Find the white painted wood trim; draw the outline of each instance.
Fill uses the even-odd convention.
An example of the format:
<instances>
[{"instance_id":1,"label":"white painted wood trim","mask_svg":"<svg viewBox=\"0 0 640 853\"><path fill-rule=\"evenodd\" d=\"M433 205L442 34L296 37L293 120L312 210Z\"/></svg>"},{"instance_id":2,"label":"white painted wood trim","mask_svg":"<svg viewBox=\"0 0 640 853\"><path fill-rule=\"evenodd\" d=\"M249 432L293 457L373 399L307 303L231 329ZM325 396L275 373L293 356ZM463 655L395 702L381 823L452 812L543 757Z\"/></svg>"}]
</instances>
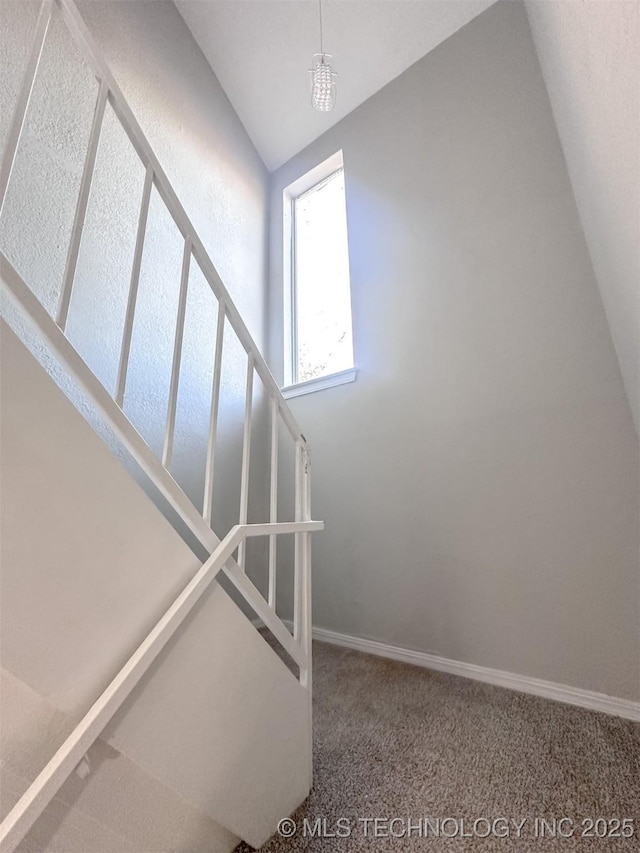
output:
<instances>
[{"instance_id":1,"label":"white painted wood trim","mask_svg":"<svg viewBox=\"0 0 640 853\"><path fill-rule=\"evenodd\" d=\"M249 352L247 363L245 407L242 454L241 480L240 491L240 503L239 524L247 524L248 515L250 461L253 393L254 361L253 356ZM241 570L245 572L246 545L243 540L238 549L237 562Z\"/></svg>"},{"instance_id":2,"label":"white painted wood trim","mask_svg":"<svg viewBox=\"0 0 640 853\"><path fill-rule=\"evenodd\" d=\"M308 171L301 175L294 181L287 186L285 192L292 198L298 197L322 181L344 168L344 160L341 148L332 155Z\"/></svg>"},{"instance_id":3,"label":"white painted wood trim","mask_svg":"<svg viewBox=\"0 0 640 853\"><path fill-rule=\"evenodd\" d=\"M213 500L213 486L215 455L215 446L217 435L217 426L220 394L224 328L226 313L226 304L224 300L219 300L218 309L213 378L209 427L205 473L205 480L203 500L203 517L209 526L212 522Z\"/></svg>"},{"instance_id":4,"label":"white painted wood trim","mask_svg":"<svg viewBox=\"0 0 640 853\"><path fill-rule=\"evenodd\" d=\"M236 526L241 532L244 538L253 538L272 535L281 535L303 533L321 532L324 528L324 522L310 519L300 521L268 523L254 523Z\"/></svg>"},{"instance_id":5,"label":"white painted wood trim","mask_svg":"<svg viewBox=\"0 0 640 853\"><path fill-rule=\"evenodd\" d=\"M343 634L322 628L313 628L313 638L319 641L402 662L479 681L517 691L640 722L640 702L611 696L593 691L491 668L454 660L431 654L375 641Z\"/></svg>"},{"instance_id":6,"label":"white painted wood trim","mask_svg":"<svg viewBox=\"0 0 640 853\"><path fill-rule=\"evenodd\" d=\"M106 420L110 428L143 471L203 546L210 553L219 545L220 540L213 530L206 524L190 500L178 485L102 384L92 372L46 310L25 283L4 254L0 250L0 284L23 318L30 322L49 344L56 356L82 388L90 401Z\"/></svg>"},{"instance_id":7,"label":"white painted wood trim","mask_svg":"<svg viewBox=\"0 0 640 853\"><path fill-rule=\"evenodd\" d=\"M170 213L184 238L191 236L193 257L203 273L218 300L224 300L228 320L245 350L253 355L255 369L269 393L278 400L283 421L294 439L304 438L291 410L286 406L278 385L253 340L238 310L235 306L213 263L134 115L119 88L112 73L73 0L56 0L61 10L65 23L84 58L99 80L104 81L109 87L109 102L143 164L152 172L154 186Z\"/></svg>"},{"instance_id":8,"label":"white painted wood trim","mask_svg":"<svg viewBox=\"0 0 640 853\"><path fill-rule=\"evenodd\" d=\"M146 172L138 223L136 240L124 324L115 397L115 401L121 409L124 405L124 398L128 368L140 275L146 234L146 229L151 196L154 180L153 169L148 165Z\"/></svg>"},{"instance_id":9,"label":"white painted wood trim","mask_svg":"<svg viewBox=\"0 0 640 853\"><path fill-rule=\"evenodd\" d=\"M277 521L278 491L278 406L276 398L271 398L270 403L270 486L269 509L269 520L272 524ZM268 605L275 610L276 604L276 596L277 568L276 563L277 551L276 540L275 536L269 536L268 566Z\"/></svg>"},{"instance_id":10,"label":"white painted wood trim","mask_svg":"<svg viewBox=\"0 0 640 853\"><path fill-rule=\"evenodd\" d=\"M154 485L166 499L201 544L212 553L220 543L220 539L199 514L190 500L180 488L101 383L84 362L52 318L24 282L4 254L0 250L0 283L23 316L35 325L72 376L78 381L91 401L107 420L110 427ZM244 596L253 609L285 647L288 633L281 623L275 612L230 557L222 570ZM275 525L248 525L246 536L249 536L300 531L292 522ZM305 527L306 531L323 529L321 527Z\"/></svg>"},{"instance_id":11,"label":"white painted wood trim","mask_svg":"<svg viewBox=\"0 0 640 853\"><path fill-rule=\"evenodd\" d=\"M162 463L166 469L170 471L172 457L177 407L177 400L179 384L186 310L188 285L189 280L191 256L191 238L187 237L184 243L181 280L174 338L174 347L168 404L162 458Z\"/></svg>"},{"instance_id":12,"label":"white painted wood trim","mask_svg":"<svg viewBox=\"0 0 640 853\"><path fill-rule=\"evenodd\" d=\"M53 0L43 0L38 17L29 56L8 134L6 139L0 171L0 214L3 209L7 191L23 127L42 53L53 12Z\"/></svg>"},{"instance_id":13,"label":"white painted wood trim","mask_svg":"<svg viewBox=\"0 0 640 853\"><path fill-rule=\"evenodd\" d=\"M133 654L109 684L0 824L0 850L4 853L12 853L114 714L129 695L164 647L188 615L237 547L245 538L275 534L320 531L324 526L322 522L306 521L275 524L235 525L227 534L148 634ZM292 639L284 626L278 623L275 635L285 635L285 648L301 667L304 660L304 652Z\"/></svg>"},{"instance_id":14,"label":"white painted wood trim","mask_svg":"<svg viewBox=\"0 0 640 853\"><path fill-rule=\"evenodd\" d=\"M358 370L356 367L325 376L288 386L282 389L282 394L285 400L296 397L356 381Z\"/></svg>"},{"instance_id":15,"label":"white painted wood trim","mask_svg":"<svg viewBox=\"0 0 640 853\"><path fill-rule=\"evenodd\" d=\"M90 135L76 208L71 237L68 249L62 287L59 297L59 304L57 318L58 325L64 331L66 327L83 231L93 178L97 153L100 140L101 132L108 96L108 88L103 80L99 86Z\"/></svg>"}]
</instances>

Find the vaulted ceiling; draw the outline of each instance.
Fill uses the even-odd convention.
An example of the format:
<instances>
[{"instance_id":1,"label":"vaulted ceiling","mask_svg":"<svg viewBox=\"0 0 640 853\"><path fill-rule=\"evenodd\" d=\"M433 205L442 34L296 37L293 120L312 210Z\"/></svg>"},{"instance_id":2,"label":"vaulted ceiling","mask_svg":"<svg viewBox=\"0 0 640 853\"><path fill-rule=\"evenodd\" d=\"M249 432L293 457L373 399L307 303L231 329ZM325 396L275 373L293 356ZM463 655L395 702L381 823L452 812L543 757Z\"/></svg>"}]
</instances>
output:
<instances>
[{"instance_id":1,"label":"vaulted ceiling","mask_svg":"<svg viewBox=\"0 0 640 853\"><path fill-rule=\"evenodd\" d=\"M336 105L332 113L317 113L310 105L309 69L313 54L319 51L319 9L317 0L175 0L175 4L210 64L267 166L271 171L281 165L411 65L491 5L495 0L322 0L324 49L334 57L338 91Z\"/></svg>"},{"instance_id":2,"label":"vaulted ceiling","mask_svg":"<svg viewBox=\"0 0 640 853\"><path fill-rule=\"evenodd\" d=\"M313 54L319 50L318 0L173 0L219 80L269 170L277 168L398 75L490 6L496 0L322 0L325 51L333 54L338 83L337 107L330 113L316 113L310 105L308 72ZM524 0L590 253L636 425L640 433L640 131L640 0Z\"/></svg>"}]
</instances>

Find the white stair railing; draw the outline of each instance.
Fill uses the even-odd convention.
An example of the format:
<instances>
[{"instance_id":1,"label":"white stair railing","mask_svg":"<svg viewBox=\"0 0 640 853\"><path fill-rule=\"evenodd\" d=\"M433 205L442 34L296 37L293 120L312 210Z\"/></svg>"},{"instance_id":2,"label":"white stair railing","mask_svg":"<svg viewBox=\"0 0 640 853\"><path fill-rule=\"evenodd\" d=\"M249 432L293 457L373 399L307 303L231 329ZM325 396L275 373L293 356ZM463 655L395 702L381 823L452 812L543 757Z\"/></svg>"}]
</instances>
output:
<instances>
[{"instance_id":1,"label":"white stair railing","mask_svg":"<svg viewBox=\"0 0 640 853\"><path fill-rule=\"evenodd\" d=\"M43 0L21 89L18 96L0 168L0 216L3 209L40 60L54 10L57 6L67 27L99 85L55 319L51 316L4 254L0 252L3 289L23 315L35 327L105 419L110 428L210 556L210 557L0 825L0 852L12 852L86 751L212 580L222 570L263 623L299 667L299 678L311 705L311 594L310 533L322 529L323 523L310 521L310 466L308 444L194 228L72 0ZM82 359L65 334L104 114L108 102L146 169L114 395L109 392ZM131 343L151 192L155 187L184 240L183 255L167 412L161 456L156 455L123 412L131 350ZM190 266L195 260L217 300L218 309L210 415L201 513L170 474L173 446ZM211 527L216 443L222 374L222 353L225 319L247 353L245 412L243 433L239 523L221 541ZM270 417L270 462L269 523L247 525L254 376L259 376L267 393ZM276 536L286 533L295 535L293 636L276 613ZM295 444L294 521L277 521L279 428L282 422ZM266 600L245 573L246 537L268 536L268 595Z\"/></svg>"},{"instance_id":2,"label":"white stair railing","mask_svg":"<svg viewBox=\"0 0 640 853\"><path fill-rule=\"evenodd\" d=\"M74 769L116 711L120 707L210 584L235 549L249 537L293 533L303 536L323 528L322 522L284 523L234 526L178 597L165 613L85 715L0 825L0 842L2 851L13 851Z\"/></svg>"}]
</instances>

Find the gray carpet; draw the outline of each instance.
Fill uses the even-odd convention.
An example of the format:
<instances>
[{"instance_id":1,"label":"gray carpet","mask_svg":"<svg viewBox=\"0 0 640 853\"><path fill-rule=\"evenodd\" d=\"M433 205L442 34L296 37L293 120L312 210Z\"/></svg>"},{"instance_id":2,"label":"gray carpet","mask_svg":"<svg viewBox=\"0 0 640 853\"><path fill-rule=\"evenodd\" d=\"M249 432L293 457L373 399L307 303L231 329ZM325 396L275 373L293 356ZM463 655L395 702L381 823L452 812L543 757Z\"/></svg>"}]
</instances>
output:
<instances>
[{"instance_id":1,"label":"gray carpet","mask_svg":"<svg viewBox=\"0 0 640 853\"><path fill-rule=\"evenodd\" d=\"M275 836L261 849L266 853L307 850L354 851L400 848L424 851L479 851L483 853L599 851L640 851L640 725L631 722L475 682L326 645L314 643L314 788L308 799L293 816L298 830L290 840ZM557 838L541 837L542 825L535 819L571 819L557 824ZM624 817L633 821L635 833L631 839L610 837ZM605 818L592 828L606 837L582 837L590 828L589 819ZM392 824L365 822L363 818L401 819ZM330 837L341 817L343 837ZM242 844L237 853L252 849ZM526 819L518 835L517 824Z\"/></svg>"}]
</instances>

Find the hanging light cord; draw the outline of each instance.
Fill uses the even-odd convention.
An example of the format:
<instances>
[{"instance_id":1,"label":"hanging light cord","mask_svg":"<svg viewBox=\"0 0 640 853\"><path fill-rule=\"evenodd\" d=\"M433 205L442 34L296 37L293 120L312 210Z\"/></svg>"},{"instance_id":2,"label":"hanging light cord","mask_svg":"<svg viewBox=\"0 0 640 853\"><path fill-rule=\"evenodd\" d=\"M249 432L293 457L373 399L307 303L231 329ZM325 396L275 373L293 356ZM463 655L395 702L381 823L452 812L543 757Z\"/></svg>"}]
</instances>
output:
<instances>
[{"instance_id":1,"label":"hanging light cord","mask_svg":"<svg viewBox=\"0 0 640 853\"><path fill-rule=\"evenodd\" d=\"M322 15L322 11L321 0L318 0L319 4L319 14L320 36L320 48L321 48L320 52L322 57L322 62L324 57L323 42L323 36Z\"/></svg>"}]
</instances>

